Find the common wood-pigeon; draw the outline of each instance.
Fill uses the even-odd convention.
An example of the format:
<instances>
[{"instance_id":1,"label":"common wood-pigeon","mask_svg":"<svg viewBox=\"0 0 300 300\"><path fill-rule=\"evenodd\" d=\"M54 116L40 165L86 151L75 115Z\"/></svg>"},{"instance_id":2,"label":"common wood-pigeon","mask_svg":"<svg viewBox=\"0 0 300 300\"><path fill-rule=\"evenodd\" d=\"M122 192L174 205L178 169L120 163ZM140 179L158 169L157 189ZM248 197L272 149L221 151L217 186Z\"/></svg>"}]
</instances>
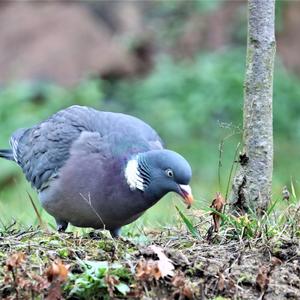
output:
<instances>
[{"instance_id":1,"label":"common wood-pigeon","mask_svg":"<svg viewBox=\"0 0 300 300\"><path fill-rule=\"evenodd\" d=\"M174 192L180 195L186 204L190 206L193 200L189 184L192 174L190 165L182 156L173 151L164 149L162 141L156 132L148 125L139 119L125 114L99 111L92 108L76 105L60 111L44 121L30 128L17 130L10 139L11 150L0 150L0 157L15 161L22 169L27 179L37 191L42 205L47 212L55 218L58 230L63 231L67 228L68 223L81 227L90 227L98 229L108 229L114 237L119 235L121 227L134 221L149 208L169 192Z\"/></svg>"}]
</instances>

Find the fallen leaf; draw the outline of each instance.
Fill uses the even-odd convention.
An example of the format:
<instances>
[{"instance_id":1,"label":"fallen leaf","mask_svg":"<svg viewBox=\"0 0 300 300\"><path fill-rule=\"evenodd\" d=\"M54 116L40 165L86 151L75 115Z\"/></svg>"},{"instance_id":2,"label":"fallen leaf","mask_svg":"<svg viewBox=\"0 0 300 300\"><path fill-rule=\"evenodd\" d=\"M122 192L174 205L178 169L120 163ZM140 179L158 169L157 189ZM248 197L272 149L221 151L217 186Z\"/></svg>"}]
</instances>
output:
<instances>
[{"instance_id":1,"label":"fallen leaf","mask_svg":"<svg viewBox=\"0 0 300 300\"><path fill-rule=\"evenodd\" d=\"M225 201L220 192L217 192L215 200L214 198L210 207L212 208L217 212L214 212L211 213L213 217L214 227L214 231L217 232L219 231L221 218L219 214L218 213L221 213L225 204Z\"/></svg>"},{"instance_id":2,"label":"fallen leaf","mask_svg":"<svg viewBox=\"0 0 300 300\"><path fill-rule=\"evenodd\" d=\"M45 300L59 300L63 299L61 290L61 286L59 282L57 281L55 281L55 282L51 284L47 297L46 296Z\"/></svg>"},{"instance_id":3,"label":"fallen leaf","mask_svg":"<svg viewBox=\"0 0 300 300\"><path fill-rule=\"evenodd\" d=\"M157 260L159 270L161 274L161 277L169 276L173 277L174 273L174 266L171 260L163 253L163 249L162 248L155 245L152 245L148 247L158 256L158 262Z\"/></svg>"},{"instance_id":4,"label":"fallen leaf","mask_svg":"<svg viewBox=\"0 0 300 300\"><path fill-rule=\"evenodd\" d=\"M34 291L40 294L43 290L47 290L49 288L50 282L45 278L39 275L33 273L32 275L31 273L31 277L35 282L35 283L32 288Z\"/></svg>"},{"instance_id":5,"label":"fallen leaf","mask_svg":"<svg viewBox=\"0 0 300 300\"><path fill-rule=\"evenodd\" d=\"M226 289L230 290L228 291L233 291L234 294L236 290L236 284L233 278L229 277L226 283Z\"/></svg>"},{"instance_id":6,"label":"fallen leaf","mask_svg":"<svg viewBox=\"0 0 300 300\"><path fill-rule=\"evenodd\" d=\"M168 276L173 277L175 268L172 261L165 255L162 248L154 245L152 245L147 248L142 250L142 254L143 252L146 257L153 257L153 259L147 259L149 260L142 259L137 263L136 270L136 277L140 280L151 280L153 279L158 280L161 278Z\"/></svg>"},{"instance_id":7,"label":"fallen leaf","mask_svg":"<svg viewBox=\"0 0 300 300\"><path fill-rule=\"evenodd\" d=\"M111 275L106 275L105 280L110 297L112 298L114 297L114 293L113 293L115 289L115 286L119 284L120 283L118 279L115 276Z\"/></svg>"},{"instance_id":8,"label":"fallen leaf","mask_svg":"<svg viewBox=\"0 0 300 300\"><path fill-rule=\"evenodd\" d=\"M261 266L258 272L256 279L256 284L259 290L261 291L265 291L267 288L269 284L270 280L268 276L268 268L265 266Z\"/></svg>"},{"instance_id":9,"label":"fallen leaf","mask_svg":"<svg viewBox=\"0 0 300 300\"><path fill-rule=\"evenodd\" d=\"M278 266L282 264L282 260L281 260L278 258L273 256L271 259L271 262L272 266Z\"/></svg>"},{"instance_id":10,"label":"fallen leaf","mask_svg":"<svg viewBox=\"0 0 300 300\"><path fill-rule=\"evenodd\" d=\"M218 282L217 286L219 291L223 291L225 288L225 277L223 273L219 272L218 277L219 275Z\"/></svg>"},{"instance_id":11,"label":"fallen leaf","mask_svg":"<svg viewBox=\"0 0 300 300\"><path fill-rule=\"evenodd\" d=\"M151 259L149 260L142 259L137 263L136 270L136 277L140 280L145 281L149 281L153 279L154 277L157 281L158 280L162 277L162 275L158 267L158 262Z\"/></svg>"},{"instance_id":12,"label":"fallen leaf","mask_svg":"<svg viewBox=\"0 0 300 300\"><path fill-rule=\"evenodd\" d=\"M161 272L157 262L154 262L154 266L152 272L153 275L156 280L158 280L162 277L163 277L162 273Z\"/></svg>"},{"instance_id":13,"label":"fallen leaf","mask_svg":"<svg viewBox=\"0 0 300 300\"><path fill-rule=\"evenodd\" d=\"M183 287L185 284L185 279L183 275L184 274L179 273L175 275L172 280L172 285L177 288Z\"/></svg>"},{"instance_id":14,"label":"fallen leaf","mask_svg":"<svg viewBox=\"0 0 300 300\"><path fill-rule=\"evenodd\" d=\"M16 267L19 267L25 260L25 254L22 252L18 252L11 255L11 256L7 258L6 262L6 266L8 270L9 271L10 271Z\"/></svg>"},{"instance_id":15,"label":"fallen leaf","mask_svg":"<svg viewBox=\"0 0 300 300\"><path fill-rule=\"evenodd\" d=\"M186 297L188 299L194 299L194 295L190 287L190 286L185 285L183 289L182 290L182 295Z\"/></svg>"},{"instance_id":16,"label":"fallen leaf","mask_svg":"<svg viewBox=\"0 0 300 300\"><path fill-rule=\"evenodd\" d=\"M60 260L55 260L51 265L46 271L46 275L49 282L51 282L55 280L62 282L66 281L66 280L68 276L68 266L64 265Z\"/></svg>"},{"instance_id":17,"label":"fallen leaf","mask_svg":"<svg viewBox=\"0 0 300 300\"><path fill-rule=\"evenodd\" d=\"M52 262L51 266L46 270L45 274L50 285L48 290L48 294L45 300L58 300L63 299L62 294L61 288L61 284L67 280L68 274L68 269L69 267L65 265L59 259L53 262Z\"/></svg>"},{"instance_id":18,"label":"fallen leaf","mask_svg":"<svg viewBox=\"0 0 300 300\"><path fill-rule=\"evenodd\" d=\"M175 299L179 298L180 299L194 299L194 296L189 282L187 281L182 272L178 272L172 279L171 283L175 288L175 290L173 294L173 298Z\"/></svg>"},{"instance_id":19,"label":"fallen leaf","mask_svg":"<svg viewBox=\"0 0 300 300\"><path fill-rule=\"evenodd\" d=\"M20 277L19 279L18 277L17 283L19 288L24 289L31 289L32 287L32 282L29 280L22 277Z\"/></svg>"}]
</instances>

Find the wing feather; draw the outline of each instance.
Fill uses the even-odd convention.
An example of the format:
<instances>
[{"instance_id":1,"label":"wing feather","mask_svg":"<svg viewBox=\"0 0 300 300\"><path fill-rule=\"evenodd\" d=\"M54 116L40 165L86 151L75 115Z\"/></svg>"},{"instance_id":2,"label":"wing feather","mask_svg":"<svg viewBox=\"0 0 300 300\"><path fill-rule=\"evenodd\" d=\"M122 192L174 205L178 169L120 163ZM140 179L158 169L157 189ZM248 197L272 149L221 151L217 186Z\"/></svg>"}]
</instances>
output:
<instances>
[{"instance_id":1,"label":"wing feather","mask_svg":"<svg viewBox=\"0 0 300 300\"><path fill-rule=\"evenodd\" d=\"M162 143L160 138L157 134L149 125L138 119L127 115L107 112L101 112L94 109L80 106L72 106L68 108L60 111L46 120L31 128L18 130L11 137L10 142L15 161L20 165L27 179L36 189L40 191L49 185L52 179L58 177L60 168L64 165L71 155L71 150L72 146L84 132L97 133L100 137L96 140L101 140L101 137L117 134L120 140L130 132L130 141L138 141L132 143L133 151L128 152L145 151L162 147ZM134 149L135 145L139 145L139 139L144 146ZM104 146L103 153L108 148ZM100 149L102 146L97 144ZM94 144L91 148L95 148ZM145 140L147 144L145 147ZM118 145L119 148L121 141ZM82 148L82 138L81 143Z\"/></svg>"}]
</instances>

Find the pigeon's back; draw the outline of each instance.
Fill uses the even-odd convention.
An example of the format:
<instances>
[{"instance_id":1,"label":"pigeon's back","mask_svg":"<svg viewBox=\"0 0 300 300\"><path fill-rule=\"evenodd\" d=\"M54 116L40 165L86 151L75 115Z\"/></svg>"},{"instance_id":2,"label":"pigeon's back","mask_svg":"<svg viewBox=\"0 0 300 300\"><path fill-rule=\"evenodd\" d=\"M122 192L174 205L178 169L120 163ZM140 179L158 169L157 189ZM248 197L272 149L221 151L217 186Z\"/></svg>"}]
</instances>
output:
<instances>
[{"instance_id":1,"label":"pigeon's back","mask_svg":"<svg viewBox=\"0 0 300 300\"><path fill-rule=\"evenodd\" d=\"M22 168L27 178L37 190L41 190L47 187L49 180L56 177L60 169L66 162L70 156L70 151L75 142L86 132L97 133L105 142L113 145L103 145L104 149L123 149L129 153L163 148L162 142L155 130L145 123L137 118L125 114L108 112L102 112L91 108L80 106L72 106L58 112L46 120L31 128L18 130L12 136L10 142L15 160Z\"/></svg>"}]
</instances>

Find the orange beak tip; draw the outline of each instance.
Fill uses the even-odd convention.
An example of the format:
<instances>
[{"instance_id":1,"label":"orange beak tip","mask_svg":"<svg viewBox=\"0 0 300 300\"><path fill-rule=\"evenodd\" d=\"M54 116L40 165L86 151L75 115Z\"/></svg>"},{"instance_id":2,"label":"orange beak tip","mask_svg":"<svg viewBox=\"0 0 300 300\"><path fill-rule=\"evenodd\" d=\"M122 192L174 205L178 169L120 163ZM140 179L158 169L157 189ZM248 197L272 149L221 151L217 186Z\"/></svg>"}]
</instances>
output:
<instances>
[{"instance_id":1,"label":"orange beak tip","mask_svg":"<svg viewBox=\"0 0 300 300\"><path fill-rule=\"evenodd\" d=\"M187 205L187 208L190 209L192 205L192 204L194 201L194 199L192 195L190 194L188 195L187 195L185 203L186 201Z\"/></svg>"},{"instance_id":2,"label":"orange beak tip","mask_svg":"<svg viewBox=\"0 0 300 300\"><path fill-rule=\"evenodd\" d=\"M180 189L180 194L183 199L184 203L186 204L188 209L192 207L191 206L194 201L194 200L191 189L189 185L179 185Z\"/></svg>"}]
</instances>

